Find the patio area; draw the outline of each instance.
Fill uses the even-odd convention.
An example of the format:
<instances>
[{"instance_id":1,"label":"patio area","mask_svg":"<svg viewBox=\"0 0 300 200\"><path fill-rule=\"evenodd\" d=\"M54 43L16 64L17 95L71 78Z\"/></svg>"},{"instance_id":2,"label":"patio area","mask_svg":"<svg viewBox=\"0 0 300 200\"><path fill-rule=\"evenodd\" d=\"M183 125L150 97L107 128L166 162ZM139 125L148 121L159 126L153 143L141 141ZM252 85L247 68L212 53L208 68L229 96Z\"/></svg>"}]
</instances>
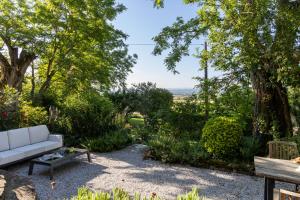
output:
<instances>
[{"instance_id":1,"label":"patio area","mask_svg":"<svg viewBox=\"0 0 300 200\"><path fill-rule=\"evenodd\" d=\"M136 191L144 195L149 195L154 192L158 195L166 199L175 199L177 194L183 194L189 191L194 187L200 188L200 193L210 199L248 199L259 200L263 199L263 194L264 182L262 178L248 176L234 173L230 173L214 170L197 168L185 166L163 164L159 162L150 160L143 160L143 145L134 145L119 151L110 153L92 154L92 163L88 163L85 155L77 161L62 166L55 170L54 178L56 183L55 187L51 189L51 183L48 176L48 171L47 167L37 165L31 177L39 197L42 200L68 198L76 194L78 186L86 186L95 191L108 191L116 187L121 187L132 194ZM20 175L27 176L28 170L28 162L20 165L16 165L9 168L9 171L15 172ZM277 187L291 189L294 185L285 184L281 184Z\"/></svg>"}]
</instances>

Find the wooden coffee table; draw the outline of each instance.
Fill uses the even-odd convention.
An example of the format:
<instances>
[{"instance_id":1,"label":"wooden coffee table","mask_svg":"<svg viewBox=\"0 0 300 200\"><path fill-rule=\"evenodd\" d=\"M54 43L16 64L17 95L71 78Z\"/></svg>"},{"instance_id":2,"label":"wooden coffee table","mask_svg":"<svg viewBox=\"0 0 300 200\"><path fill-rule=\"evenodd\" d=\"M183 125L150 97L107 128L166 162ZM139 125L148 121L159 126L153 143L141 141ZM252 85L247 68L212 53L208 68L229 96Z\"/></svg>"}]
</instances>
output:
<instances>
[{"instance_id":1,"label":"wooden coffee table","mask_svg":"<svg viewBox=\"0 0 300 200\"><path fill-rule=\"evenodd\" d=\"M87 156L88 162L91 162L90 154L88 150L84 149L72 148L67 148L63 147L58 150L51 152L54 153L58 152L63 154L63 157L50 160L42 160L41 157L33 159L30 161L28 175L32 175L33 171L34 165L41 165L48 166L50 171L50 180L54 180L53 179L54 168L73 161L77 157L81 155L86 154Z\"/></svg>"}]
</instances>

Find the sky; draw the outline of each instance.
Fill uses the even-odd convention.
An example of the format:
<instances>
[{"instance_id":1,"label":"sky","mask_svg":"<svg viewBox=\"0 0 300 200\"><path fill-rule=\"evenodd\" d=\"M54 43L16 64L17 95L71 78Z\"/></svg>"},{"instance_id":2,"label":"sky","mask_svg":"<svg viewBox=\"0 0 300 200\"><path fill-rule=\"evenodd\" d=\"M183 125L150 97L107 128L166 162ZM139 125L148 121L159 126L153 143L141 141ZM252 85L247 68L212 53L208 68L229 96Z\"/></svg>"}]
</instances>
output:
<instances>
[{"instance_id":1,"label":"sky","mask_svg":"<svg viewBox=\"0 0 300 200\"><path fill-rule=\"evenodd\" d=\"M181 0L166 0L164 9L157 9L153 7L153 2L150 0L118 0L118 2L126 6L127 10L120 14L113 23L117 29L118 28L130 36L126 41L129 46L130 54L136 53L138 57L137 63L133 69L133 73L129 75L127 82L129 86L134 83L147 82L152 82L156 83L158 87L167 88L192 88L198 83L191 78L198 76L202 76L203 72L199 71L199 59L192 56L196 51L197 46L190 47L191 56L183 58L176 68L181 73L176 75L166 69L163 61L168 52L161 56L156 56L152 55L154 45L129 45L132 44L154 44L152 38L157 35L164 27L172 24L176 19L176 17L180 16L187 20L197 15L197 7L194 5L184 5ZM194 42L198 44L203 44L204 40ZM198 47L202 49L203 45Z\"/></svg>"}]
</instances>

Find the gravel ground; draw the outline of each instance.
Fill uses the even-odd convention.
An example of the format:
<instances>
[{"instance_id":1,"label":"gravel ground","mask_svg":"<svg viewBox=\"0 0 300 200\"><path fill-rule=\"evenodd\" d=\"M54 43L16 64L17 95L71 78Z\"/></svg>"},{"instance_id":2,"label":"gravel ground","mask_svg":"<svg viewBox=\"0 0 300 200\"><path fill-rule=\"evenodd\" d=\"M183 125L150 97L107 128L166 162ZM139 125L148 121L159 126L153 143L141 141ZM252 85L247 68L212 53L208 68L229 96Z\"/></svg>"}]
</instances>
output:
<instances>
[{"instance_id":1,"label":"gravel ground","mask_svg":"<svg viewBox=\"0 0 300 200\"><path fill-rule=\"evenodd\" d=\"M54 176L56 184L52 190L50 180L49 180L47 167L35 165L33 173L32 180L35 185L37 193L41 200L51 200L68 198L75 195L79 186L86 186L96 191L108 191L116 187L121 187L132 194L136 191L148 196L154 192L158 195L166 199L175 199L177 194L184 194L189 191L194 187L200 188L200 193L210 199L216 200L227 199L233 200L237 199L250 200L259 200L263 199L263 194L264 182L262 178L243 175L235 173L230 173L214 170L205 169L186 166L163 164L159 162L150 160L143 160L143 145L134 145L122 150L110 153L98 153L92 154L92 163L88 163L84 156L73 162L60 167L55 170ZM9 170L21 175L27 176L28 168L28 163L22 163L24 164L12 166ZM281 184L280 188L292 187L291 185Z\"/></svg>"}]
</instances>

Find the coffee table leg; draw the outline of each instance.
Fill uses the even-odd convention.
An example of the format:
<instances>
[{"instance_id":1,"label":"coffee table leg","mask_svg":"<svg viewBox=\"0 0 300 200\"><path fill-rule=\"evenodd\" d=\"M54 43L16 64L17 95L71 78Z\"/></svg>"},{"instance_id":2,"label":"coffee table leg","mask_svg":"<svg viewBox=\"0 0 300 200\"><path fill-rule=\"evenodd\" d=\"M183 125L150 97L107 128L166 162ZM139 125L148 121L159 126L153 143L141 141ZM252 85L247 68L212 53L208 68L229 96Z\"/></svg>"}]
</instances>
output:
<instances>
[{"instance_id":1,"label":"coffee table leg","mask_svg":"<svg viewBox=\"0 0 300 200\"><path fill-rule=\"evenodd\" d=\"M53 166L50 166L50 170L49 168L50 172L50 180L53 180L54 175L52 174L54 173Z\"/></svg>"},{"instance_id":2,"label":"coffee table leg","mask_svg":"<svg viewBox=\"0 0 300 200\"><path fill-rule=\"evenodd\" d=\"M29 168L28 175L32 175L33 171L34 163L32 162L30 162Z\"/></svg>"},{"instance_id":3,"label":"coffee table leg","mask_svg":"<svg viewBox=\"0 0 300 200\"><path fill-rule=\"evenodd\" d=\"M87 154L88 162L92 163L91 162L91 160L90 153L88 150Z\"/></svg>"}]
</instances>

